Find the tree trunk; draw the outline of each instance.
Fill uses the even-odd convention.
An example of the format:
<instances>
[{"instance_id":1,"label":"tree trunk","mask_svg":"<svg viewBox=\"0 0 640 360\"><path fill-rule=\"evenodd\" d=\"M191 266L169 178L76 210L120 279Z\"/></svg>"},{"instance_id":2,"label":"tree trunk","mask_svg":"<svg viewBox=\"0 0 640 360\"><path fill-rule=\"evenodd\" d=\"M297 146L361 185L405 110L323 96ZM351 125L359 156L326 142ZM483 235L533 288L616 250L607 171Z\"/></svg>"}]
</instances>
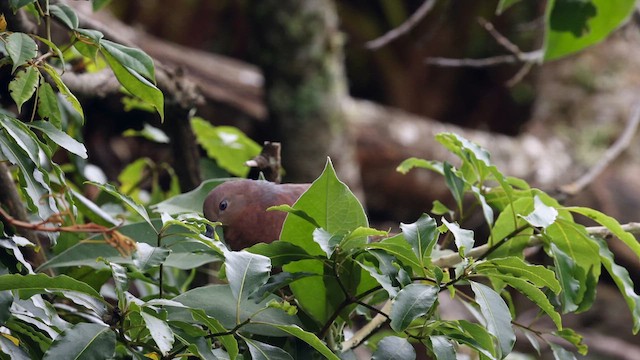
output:
<instances>
[{"instance_id":1,"label":"tree trunk","mask_svg":"<svg viewBox=\"0 0 640 360\"><path fill-rule=\"evenodd\" d=\"M343 37L338 28L338 20L333 0L308 1L290 0L264 0L250 6L256 50L254 61L262 68L265 79L265 100L269 112L270 138L282 142L282 157L287 182L308 182L317 177L326 160L326 156L330 156L342 178L358 193L360 188L359 166L355 160L355 147L346 124L342 102L348 97L342 51Z\"/></svg>"}]
</instances>

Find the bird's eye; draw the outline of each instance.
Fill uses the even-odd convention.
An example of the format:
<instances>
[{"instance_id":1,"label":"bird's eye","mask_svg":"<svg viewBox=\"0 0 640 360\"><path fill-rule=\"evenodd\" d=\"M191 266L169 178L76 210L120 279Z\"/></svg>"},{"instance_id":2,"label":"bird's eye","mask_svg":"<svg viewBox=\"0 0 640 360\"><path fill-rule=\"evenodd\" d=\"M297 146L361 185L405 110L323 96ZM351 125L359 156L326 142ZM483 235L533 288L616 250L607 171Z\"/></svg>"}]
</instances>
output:
<instances>
[{"instance_id":1,"label":"bird's eye","mask_svg":"<svg viewBox=\"0 0 640 360\"><path fill-rule=\"evenodd\" d=\"M226 209L228 206L228 201L226 200L222 200L219 204L219 210L222 211L226 210Z\"/></svg>"}]
</instances>

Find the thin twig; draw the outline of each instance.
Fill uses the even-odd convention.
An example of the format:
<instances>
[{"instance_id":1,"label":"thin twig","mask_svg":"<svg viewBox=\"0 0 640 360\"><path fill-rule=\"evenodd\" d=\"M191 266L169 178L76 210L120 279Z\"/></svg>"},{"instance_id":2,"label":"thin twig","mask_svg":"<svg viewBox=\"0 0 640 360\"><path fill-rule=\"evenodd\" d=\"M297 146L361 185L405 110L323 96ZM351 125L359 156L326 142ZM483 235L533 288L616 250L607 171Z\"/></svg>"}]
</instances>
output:
<instances>
[{"instance_id":1,"label":"thin twig","mask_svg":"<svg viewBox=\"0 0 640 360\"><path fill-rule=\"evenodd\" d=\"M496 41L502 46L510 52L515 55L522 54L522 52L518 46L513 43L506 37L500 33L495 29L494 25L483 18L479 18L478 21L485 29L489 34L493 36Z\"/></svg>"},{"instance_id":2,"label":"thin twig","mask_svg":"<svg viewBox=\"0 0 640 360\"><path fill-rule=\"evenodd\" d=\"M543 57L543 50L536 50L531 52L525 52L518 55L502 55L485 58L476 59L470 58L464 58L460 59L454 58L432 57L425 60L425 64L447 67L483 67L494 66L504 64L515 64L521 62L525 63L529 62L533 63L541 61Z\"/></svg>"},{"instance_id":3,"label":"thin twig","mask_svg":"<svg viewBox=\"0 0 640 360\"><path fill-rule=\"evenodd\" d=\"M610 148L608 148L596 164L592 167L582 176L575 181L569 184L561 186L560 189L563 193L572 196L577 194L594 181L604 170L612 162L628 148L637 130L640 123L640 102L634 109L631 116L628 121L626 126L619 137Z\"/></svg>"},{"instance_id":4,"label":"thin twig","mask_svg":"<svg viewBox=\"0 0 640 360\"><path fill-rule=\"evenodd\" d=\"M407 33L412 29L429 13L436 3L436 0L426 0L408 19L399 26L389 31L382 36L366 43L365 46L368 49L375 50L380 48L399 37Z\"/></svg>"}]
</instances>

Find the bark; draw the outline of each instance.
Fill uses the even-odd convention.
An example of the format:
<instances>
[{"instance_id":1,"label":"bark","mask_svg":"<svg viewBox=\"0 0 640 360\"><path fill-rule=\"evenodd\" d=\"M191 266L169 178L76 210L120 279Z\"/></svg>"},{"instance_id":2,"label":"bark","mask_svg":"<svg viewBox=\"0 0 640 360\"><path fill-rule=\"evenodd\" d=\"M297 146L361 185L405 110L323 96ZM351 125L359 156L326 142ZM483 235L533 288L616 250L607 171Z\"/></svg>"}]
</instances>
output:
<instances>
[{"instance_id":1,"label":"bark","mask_svg":"<svg viewBox=\"0 0 640 360\"><path fill-rule=\"evenodd\" d=\"M282 141L283 149L282 158L287 180L291 182L308 182L315 179L326 162L326 155L330 156L343 179L355 190L360 189L359 168L355 158L355 148L347 126L342 107L344 99L348 98L342 51L343 37L338 28L338 19L333 1L264 0L250 6L256 50L255 61L263 71L265 82L265 102L268 108L273 140Z\"/></svg>"}]
</instances>

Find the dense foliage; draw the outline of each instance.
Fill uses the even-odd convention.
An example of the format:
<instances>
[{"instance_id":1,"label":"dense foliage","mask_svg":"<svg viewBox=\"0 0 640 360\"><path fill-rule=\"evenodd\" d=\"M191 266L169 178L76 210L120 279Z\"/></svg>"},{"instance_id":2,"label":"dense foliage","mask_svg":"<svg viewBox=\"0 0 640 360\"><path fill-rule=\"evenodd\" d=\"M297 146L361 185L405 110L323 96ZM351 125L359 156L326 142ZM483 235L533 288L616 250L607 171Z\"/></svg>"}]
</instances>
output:
<instances>
[{"instance_id":1,"label":"dense foliage","mask_svg":"<svg viewBox=\"0 0 640 360\"><path fill-rule=\"evenodd\" d=\"M174 181L169 192L162 192L155 181L149 197L139 188L141 169L155 166L144 158L132 164L120 175L120 186L91 182L101 193L97 200L86 199L81 190L87 153L81 139L83 108L59 75L71 59L85 58L91 71L109 67L123 87L125 95L163 115L163 96L156 86L152 59L141 51L106 40L100 32L81 28L75 10L63 4L51 5L30 0L10 0L13 9L26 11L49 27L53 19L69 29L69 41L61 47L38 35L12 31L0 20L1 64L12 73L8 88L22 119L5 109L0 115L0 160L13 165L15 180L34 222L20 221L3 209L0 240L0 359L106 358L227 358L232 359L349 358L354 348L366 342L376 359L415 358L415 345L436 359L454 359L458 351L473 351L482 359L500 359L511 353L519 331L537 348L539 342L548 342L557 357L569 360L573 355L545 335L565 339L580 353L587 352L579 335L562 325L560 314L589 310L603 269L613 279L627 303L637 332L640 328L640 302L627 271L615 263L602 231L585 227L574 220L578 214L598 222L640 257L640 245L616 220L592 209L564 206L542 191L530 187L525 181L504 176L491 162L488 152L456 134L442 133L436 139L460 160L457 164L410 158L397 168L403 173L417 167L441 174L456 202L452 210L439 201L414 223L400 225L401 233L394 234L371 228L362 205L336 174L329 160L322 174L294 206L280 206L271 210L289 212L279 241L236 252L228 250L218 238L204 236L206 225L219 226L200 217L203 196L224 179L210 179L191 192L179 194ZM627 18L634 2L578 1L550 1L546 59L552 59L583 47L563 44L567 30L586 45L600 40ZM235 129L213 126L195 117L192 123L202 147L231 174L245 175L239 164L260 150ZM589 36L554 26L554 16L572 6L590 6L602 12L582 20ZM518 310L511 301L517 292L532 302L555 327L549 330L517 321ZM443 293L466 306L476 321L440 318L439 309ZM208 263L223 263L217 285L193 286L193 279ZM542 247L548 261L533 265L522 253L528 247ZM465 229L460 224L475 212L484 218L484 232ZM48 240L38 245L18 234L18 230L35 230ZM72 161L62 167L53 161L54 152L65 152ZM36 253L47 259L35 270L29 260ZM160 141L157 129L149 128L142 135ZM500 12L518 1L500 1Z\"/></svg>"}]
</instances>

